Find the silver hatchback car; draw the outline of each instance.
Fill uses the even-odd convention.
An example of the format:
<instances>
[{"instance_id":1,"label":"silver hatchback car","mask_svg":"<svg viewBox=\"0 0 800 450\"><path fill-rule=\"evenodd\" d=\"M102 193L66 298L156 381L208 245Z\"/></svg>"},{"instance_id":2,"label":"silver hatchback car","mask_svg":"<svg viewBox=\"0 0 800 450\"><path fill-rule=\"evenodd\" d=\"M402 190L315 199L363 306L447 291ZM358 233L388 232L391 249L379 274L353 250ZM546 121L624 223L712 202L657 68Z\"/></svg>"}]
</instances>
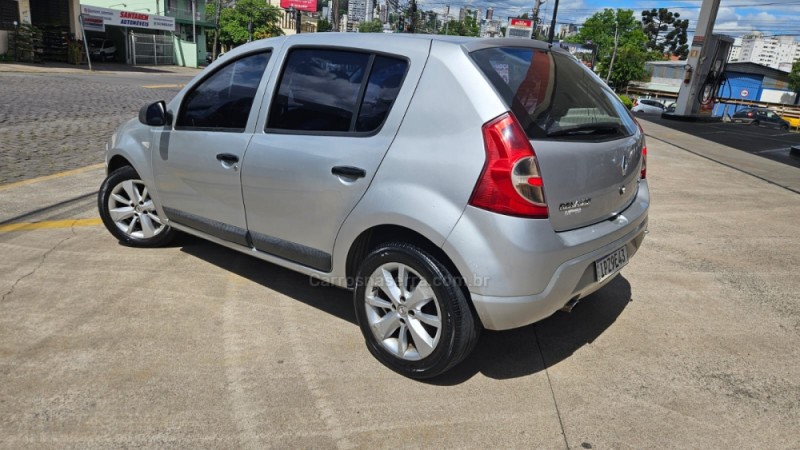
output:
<instances>
[{"instance_id":1,"label":"silver hatchback car","mask_svg":"<svg viewBox=\"0 0 800 450\"><path fill-rule=\"evenodd\" d=\"M474 347L481 329L504 330L531 324L577 302L611 281L639 248L646 232L649 201L644 134L620 100L591 72L567 53L533 40L327 33L266 39L239 47L205 69L171 101L143 106L138 118L123 124L107 143L107 176L98 195L99 211L108 230L126 246L149 247L166 244L179 230L354 291L356 317L370 352L386 366L408 377L422 378L440 375L464 359Z\"/></svg>"}]
</instances>

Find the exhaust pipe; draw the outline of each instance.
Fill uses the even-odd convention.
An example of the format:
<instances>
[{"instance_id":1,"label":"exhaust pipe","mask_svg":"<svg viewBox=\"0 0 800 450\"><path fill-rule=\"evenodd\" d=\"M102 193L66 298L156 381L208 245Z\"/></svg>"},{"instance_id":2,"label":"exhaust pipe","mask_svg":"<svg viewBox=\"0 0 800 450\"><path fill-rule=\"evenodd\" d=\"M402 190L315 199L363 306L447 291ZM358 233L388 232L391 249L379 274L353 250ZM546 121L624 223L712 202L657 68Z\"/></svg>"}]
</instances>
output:
<instances>
[{"instance_id":1,"label":"exhaust pipe","mask_svg":"<svg viewBox=\"0 0 800 450\"><path fill-rule=\"evenodd\" d=\"M566 312L568 313L572 311L575 306L579 303L579 296L576 296L567 302L560 310L561 311Z\"/></svg>"}]
</instances>

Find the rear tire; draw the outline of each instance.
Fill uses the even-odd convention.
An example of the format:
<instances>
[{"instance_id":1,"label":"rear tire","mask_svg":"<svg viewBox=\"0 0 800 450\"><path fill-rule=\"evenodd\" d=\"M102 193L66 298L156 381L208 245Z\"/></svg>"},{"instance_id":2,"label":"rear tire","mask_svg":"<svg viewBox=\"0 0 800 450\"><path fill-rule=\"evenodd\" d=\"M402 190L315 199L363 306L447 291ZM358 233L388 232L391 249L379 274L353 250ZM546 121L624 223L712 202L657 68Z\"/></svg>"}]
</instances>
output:
<instances>
[{"instance_id":1,"label":"rear tire","mask_svg":"<svg viewBox=\"0 0 800 450\"><path fill-rule=\"evenodd\" d=\"M133 167L125 166L114 171L104 180L98 193L98 207L101 218L107 229L124 245L134 247L156 247L166 245L174 238L175 230L164 223L163 217L159 216L156 206L147 188Z\"/></svg>"},{"instance_id":2,"label":"rear tire","mask_svg":"<svg viewBox=\"0 0 800 450\"><path fill-rule=\"evenodd\" d=\"M409 244L394 242L381 245L367 256L359 267L354 295L356 317L369 350L377 360L389 368L409 378L422 379L440 375L464 360L474 347L479 335L480 325L473 316L468 301L457 280L444 265L422 249Z\"/></svg>"}]
</instances>

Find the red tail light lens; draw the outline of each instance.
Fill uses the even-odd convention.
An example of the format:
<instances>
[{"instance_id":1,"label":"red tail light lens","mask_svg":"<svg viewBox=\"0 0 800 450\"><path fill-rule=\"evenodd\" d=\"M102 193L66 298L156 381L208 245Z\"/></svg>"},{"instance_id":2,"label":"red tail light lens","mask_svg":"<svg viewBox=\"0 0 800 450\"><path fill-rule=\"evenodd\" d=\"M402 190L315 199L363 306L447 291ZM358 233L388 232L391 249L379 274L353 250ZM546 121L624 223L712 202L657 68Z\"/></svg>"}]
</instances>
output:
<instances>
[{"instance_id":1,"label":"red tail light lens","mask_svg":"<svg viewBox=\"0 0 800 450\"><path fill-rule=\"evenodd\" d=\"M644 142L643 141L642 154L642 164L641 168L640 179L645 179L647 174L647 148Z\"/></svg>"},{"instance_id":2,"label":"red tail light lens","mask_svg":"<svg viewBox=\"0 0 800 450\"><path fill-rule=\"evenodd\" d=\"M645 179L647 172L647 152L646 141L643 128L637 120L636 123L642 135L642 162L640 175L640 179Z\"/></svg>"},{"instance_id":3,"label":"red tail light lens","mask_svg":"<svg viewBox=\"0 0 800 450\"><path fill-rule=\"evenodd\" d=\"M485 124L482 128L487 159L484 169L469 201L470 205L500 214L530 218L548 218L549 214L545 199L543 183L534 151L519 123L511 113L507 113Z\"/></svg>"}]
</instances>

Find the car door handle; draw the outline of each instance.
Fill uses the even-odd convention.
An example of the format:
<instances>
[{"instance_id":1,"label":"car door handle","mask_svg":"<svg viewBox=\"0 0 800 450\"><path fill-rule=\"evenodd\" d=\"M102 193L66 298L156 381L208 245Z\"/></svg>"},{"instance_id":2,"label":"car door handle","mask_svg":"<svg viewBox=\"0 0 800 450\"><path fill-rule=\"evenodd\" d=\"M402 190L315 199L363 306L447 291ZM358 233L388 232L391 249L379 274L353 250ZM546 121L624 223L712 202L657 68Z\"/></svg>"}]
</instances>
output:
<instances>
[{"instance_id":1,"label":"car door handle","mask_svg":"<svg viewBox=\"0 0 800 450\"><path fill-rule=\"evenodd\" d=\"M346 177L349 178L362 178L366 176L366 170L357 167L347 166L334 166L331 171L333 175Z\"/></svg>"},{"instance_id":2,"label":"car door handle","mask_svg":"<svg viewBox=\"0 0 800 450\"><path fill-rule=\"evenodd\" d=\"M234 164L238 162L240 158L236 155L227 153L216 154L216 159L221 162L229 164Z\"/></svg>"}]
</instances>

